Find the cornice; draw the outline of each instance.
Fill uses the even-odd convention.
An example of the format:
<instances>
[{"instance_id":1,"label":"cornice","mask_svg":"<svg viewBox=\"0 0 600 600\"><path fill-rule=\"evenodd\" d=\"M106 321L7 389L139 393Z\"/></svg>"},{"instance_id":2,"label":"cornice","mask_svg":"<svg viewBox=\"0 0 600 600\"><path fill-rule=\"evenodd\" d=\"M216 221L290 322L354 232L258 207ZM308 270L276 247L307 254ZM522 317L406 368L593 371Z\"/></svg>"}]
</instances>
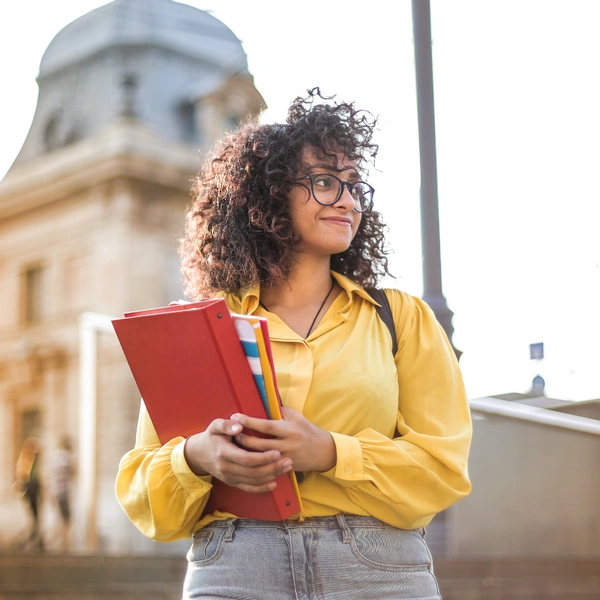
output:
<instances>
[{"instance_id":1,"label":"cornice","mask_svg":"<svg viewBox=\"0 0 600 600\"><path fill-rule=\"evenodd\" d=\"M119 178L130 178L179 190L186 193L190 190L192 177L196 174L200 163L199 152L188 146L165 141L137 124L124 121L110 127L95 137L86 139L24 164L13 167L0 183L0 219L8 218L86 190L103 183Z\"/></svg>"}]
</instances>

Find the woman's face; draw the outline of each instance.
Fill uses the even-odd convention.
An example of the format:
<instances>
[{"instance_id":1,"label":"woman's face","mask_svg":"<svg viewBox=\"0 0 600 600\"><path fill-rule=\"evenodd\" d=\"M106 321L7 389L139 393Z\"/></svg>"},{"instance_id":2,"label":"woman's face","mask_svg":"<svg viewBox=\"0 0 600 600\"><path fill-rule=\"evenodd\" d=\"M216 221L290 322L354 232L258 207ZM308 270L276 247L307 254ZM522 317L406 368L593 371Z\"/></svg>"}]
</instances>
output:
<instances>
[{"instance_id":1,"label":"woman's face","mask_svg":"<svg viewBox=\"0 0 600 600\"><path fill-rule=\"evenodd\" d=\"M359 227L362 215L354 210L355 202L347 187L343 186L343 192L339 200L334 205L324 206L315 201L311 189L311 182L307 179L303 179L291 189L288 197L290 214L294 233L301 240L295 249L298 253L328 256L345 251L350 245ZM308 175L331 174L345 182L355 182L361 180L356 164L340 152L334 156L318 157L314 149L307 147L303 155L303 166L298 174L298 179Z\"/></svg>"}]
</instances>

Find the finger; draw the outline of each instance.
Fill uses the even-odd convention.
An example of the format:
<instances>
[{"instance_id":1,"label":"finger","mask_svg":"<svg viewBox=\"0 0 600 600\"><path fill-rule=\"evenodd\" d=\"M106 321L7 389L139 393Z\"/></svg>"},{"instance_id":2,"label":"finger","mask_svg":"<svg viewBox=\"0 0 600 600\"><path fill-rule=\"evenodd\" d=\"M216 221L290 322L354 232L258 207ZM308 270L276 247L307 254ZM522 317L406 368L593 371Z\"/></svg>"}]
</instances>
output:
<instances>
[{"instance_id":1,"label":"finger","mask_svg":"<svg viewBox=\"0 0 600 600\"><path fill-rule=\"evenodd\" d=\"M219 479L228 485L244 489L258 489L265 490L267 487L274 488L276 483L276 477L271 476L259 478L246 476L238 474L224 472L216 474L218 479Z\"/></svg>"},{"instance_id":2,"label":"finger","mask_svg":"<svg viewBox=\"0 0 600 600\"><path fill-rule=\"evenodd\" d=\"M289 471L293 468L293 462L291 458L287 457L282 457L282 458L272 463L253 466L240 465L239 463L232 463L230 466L231 470L248 477L253 478L261 478L268 477L275 478Z\"/></svg>"},{"instance_id":3,"label":"finger","mask_svg":"<svg viewBox=\"0 0 600 600\"><path fill-rule=\"evenodd\" d=\"M253 435L247 435L244 433L238 433L235 437L235 441L243 447L256 452L269 452L270 450L281 452L280 445L282 441L275 438L264 438Z\"/></svg>"},{"instance_id":4,"label":"finger","mask_svg":"<svg viewBox=\"0 0 600 600\"><path fill-rule=\"evenodd\" d=\"M285 407L281 407L280 411L283 419L291 421L295 420L301 413L290 408Z\"/></svg>"},{"instance_id":5,"label":"finger","mask_svg":"<svg viewBox=\"0 0 600 600\"><path fill-rule=\"evenodd\" d=\"M231 485L239 486L239 484L255 485L263 485L292 470L292 461L289 459L283 459L275 463L257 467L245 467L241 465L232 463L222 465L222 469L219 474L219 478Z\"/></svg>"},{"instance_id":6,"label":"finger","mask_svg":"<svg viewBox=\"0 0 600 600\"><path fill-rule=\"evenodd\" d=\"M244 484L240 484L235 487L238 487L244 491L252 493L265 493L274 490L277 486L276 482L272 481L268 483L261 485Z\"/></svg>"},{"instance_id":7,"label":"finger","mask_svg":"<svg viewBox=\"0 0 600 600\"><path fill-rule=\"evenodd\" d=\"M238 422L227 419L216 419L212 421L207 429L208 432L212 434L217 434L233 436L242 431L242 425Z\"/></svg>"},{"instance_id":8,"label":"finger","mask_svg":"<svg viewBox=\"0 0 600 600\"><path fill-rule=\"evenodd\" d=\"M246 449L234 444L230 444L220 450L220 457L224 460L245 468L259 468L265 466L273 465L282 459L281 453L277 450L259 451L255 451L250 449Z\"/></svg>"},{"instance_id":9,"label":"finger","mask_svg":"<svg viewBox=\"0 0 600 600\"><path fill-rule=\"evenodd\" d=\"M232 422L238 423L247 429L250 429L262 433L270 435L277 436L279 432L283 431L282 427L285 427L283 420L277 420L261 419L247 416L239 413L234 413L230 418Z\"/></svg>"},{"instance_id":10,"label":"finger","mask_svg":"<svg viewBox=\"0 0 600 600\"><path fill-rule=\"evenodd\" d=\"M245 472L241 473L225 472L221 473L218 478L223 480L226 484L239 486L240 484L253 485L263 485L272 481L274 481L279 477L291 471L291 467L288 467L282 471L278 469L275 473L272 469L262 475L252 472L253 473Z\"/></svg>"}]
</instances>

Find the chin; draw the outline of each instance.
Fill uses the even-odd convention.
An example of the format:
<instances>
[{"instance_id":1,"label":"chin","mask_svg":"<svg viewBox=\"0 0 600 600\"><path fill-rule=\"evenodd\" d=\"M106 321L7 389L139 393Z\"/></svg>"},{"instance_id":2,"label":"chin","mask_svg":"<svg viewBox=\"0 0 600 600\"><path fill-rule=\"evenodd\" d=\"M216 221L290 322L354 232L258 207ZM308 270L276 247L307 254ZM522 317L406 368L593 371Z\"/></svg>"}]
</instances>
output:
<instances>
[{"instance_id":1,"label":"chin","mask_svg":"<svg viewBox=\"0 0 600 600\"><path fill-rule=\"evenodd\" d=\"M337 245L328 249L328 254L333 255L340 254L346 251L350 246L349 242L348 244L341 245Z\"/></svg>"}]
</instances>

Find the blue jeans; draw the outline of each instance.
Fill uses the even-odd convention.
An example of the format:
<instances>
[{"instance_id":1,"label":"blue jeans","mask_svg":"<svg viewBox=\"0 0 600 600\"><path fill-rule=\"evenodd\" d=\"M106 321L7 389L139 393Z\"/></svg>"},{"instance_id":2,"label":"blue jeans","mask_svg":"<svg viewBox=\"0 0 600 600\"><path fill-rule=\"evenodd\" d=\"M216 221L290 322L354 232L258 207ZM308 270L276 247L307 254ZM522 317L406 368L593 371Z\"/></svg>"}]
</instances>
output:
<instances>
[{"instance_id":1,"label":"blue jeans","mask_svg":"<svg viewBox=\"0 0 600 600\"><path fill-rule=\"evenodd\" d=\"M338 515L333 517L310 518L301 523L290 521L272 522L236 519L215 522L196 533L188 557L188 568L185 580L183 599L290 600L440 600L441 596L433 572L431 555L423 538L424 530L400 530L371 517Z\"/></svg>"}]
</instances>

